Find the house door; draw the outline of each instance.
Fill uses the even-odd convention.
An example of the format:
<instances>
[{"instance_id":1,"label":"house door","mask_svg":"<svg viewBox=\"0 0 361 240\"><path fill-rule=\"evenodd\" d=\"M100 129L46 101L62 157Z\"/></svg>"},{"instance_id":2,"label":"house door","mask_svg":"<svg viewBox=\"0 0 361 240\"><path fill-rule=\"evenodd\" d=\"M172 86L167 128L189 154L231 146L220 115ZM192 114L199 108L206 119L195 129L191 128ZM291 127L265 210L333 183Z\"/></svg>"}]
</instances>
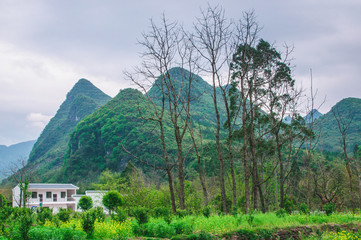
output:
<instances>
[{"instance_id":1,"label":"house door","mask_svg":"<svg viewBox=\"0 0 361 240\"><path fill-rule=\"evenodd\" d=\"M39 194L38 197L39 195L39 202L42 203L43 201L43 194Z\"/></svg>"},{"instance_id":2,"label":"house door","mask_svg":"<svg viewBox=\"0 0 361 240\"><path fill-rule=\"evenodd\" d=\"M53 194L53 202L57 202L57 194Z\"/></svg>"}]
</instances>

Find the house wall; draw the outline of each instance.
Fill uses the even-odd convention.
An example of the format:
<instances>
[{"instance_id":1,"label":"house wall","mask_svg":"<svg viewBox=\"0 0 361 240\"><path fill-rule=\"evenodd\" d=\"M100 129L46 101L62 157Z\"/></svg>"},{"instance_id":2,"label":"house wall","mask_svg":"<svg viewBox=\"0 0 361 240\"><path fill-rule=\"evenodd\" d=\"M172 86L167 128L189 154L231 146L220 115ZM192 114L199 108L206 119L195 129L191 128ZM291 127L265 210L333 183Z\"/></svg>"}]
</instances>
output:
<instances>
[{"instance_id":1,"label":"house wall","mask_svg":"<svg viewBox=\"0 0 361 240\"><path fill-rule=\"evenodd\" d=\"M15 186L17 187L13 188L12 193L12 206L15 207L20 207L20 188L19 186Z\"/></svg>"}]
</instances>

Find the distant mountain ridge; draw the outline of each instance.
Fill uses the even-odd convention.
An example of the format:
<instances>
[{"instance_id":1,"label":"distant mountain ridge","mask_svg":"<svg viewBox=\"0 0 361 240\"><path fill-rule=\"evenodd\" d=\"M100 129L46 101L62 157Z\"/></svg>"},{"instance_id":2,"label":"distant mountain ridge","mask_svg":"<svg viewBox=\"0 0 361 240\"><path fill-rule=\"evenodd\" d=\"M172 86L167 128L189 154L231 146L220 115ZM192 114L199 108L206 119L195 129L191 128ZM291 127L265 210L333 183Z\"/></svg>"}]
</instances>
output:
<instances>
[{"instance_id":1,"label":"distant mountain ridge","mask_svg":"<svg viewBox=\"0 0 361 240\"><path fill-rule=\"evenodd\" d=\"M8 146L0 145L0 180L4 177L5 177L3 173L8 171L12 164L16 163L20 160L27 160L29 156L31 150L36 140L32 140L30 141L22 142Z\"/></svg>"},{"instance_id":2,"label":"distant mountain ridge","mask_svg":"<svg viewBox=\"0 0 361 240\"><path fill-rule=\"evenodd\" d=\"M308 124L312 122L312 120L315 121L319 118L323 116L322 112L321 114L317 109L313 109L303 118L305 119L305 123Z\"/></svg>"}]
</instances>

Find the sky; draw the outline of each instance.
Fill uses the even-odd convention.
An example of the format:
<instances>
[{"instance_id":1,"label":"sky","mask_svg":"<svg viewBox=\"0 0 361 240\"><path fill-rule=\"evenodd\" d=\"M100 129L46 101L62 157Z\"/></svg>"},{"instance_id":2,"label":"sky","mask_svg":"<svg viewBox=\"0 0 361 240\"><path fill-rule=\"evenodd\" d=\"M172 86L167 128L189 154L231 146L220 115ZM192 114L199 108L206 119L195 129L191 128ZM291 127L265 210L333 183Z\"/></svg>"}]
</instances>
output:
<instances>
[{"instance_id":1,"label":"sky","mask_svg":"<svg viewBox=\"0 0 361 240\"><path fill-rule=\"evenodd\" d=\"M143 33L149 31L150 19L160 19L163 13L167 18L178 22L189 28L207 5L224 7L227 18L238 20L244 11L254 10L259 24L263 27L260 37L280 48L286 43L294 46L293 59L294 68L293 75L298 85L303 87L307 93L310 87L310 68L313 75L313 88L318 89L316 106L324 101L319 111L326 114L334 104L347 97L361 97L360 79L361 73L361 0L304 0L300 1L290 0L228 0L218 1L184 0L180 1L166 0L143 0L131 1L109 0L76 0L72 1L54 0L0 0L0 145L8 145L37 138L47 123L55 114L61 103L65 100L66 94L80 78L85 78L113 98L121 89L133 86L124 77L123 71L139 64L142 49L137 43Z\"/></svg>"}]
</instances>

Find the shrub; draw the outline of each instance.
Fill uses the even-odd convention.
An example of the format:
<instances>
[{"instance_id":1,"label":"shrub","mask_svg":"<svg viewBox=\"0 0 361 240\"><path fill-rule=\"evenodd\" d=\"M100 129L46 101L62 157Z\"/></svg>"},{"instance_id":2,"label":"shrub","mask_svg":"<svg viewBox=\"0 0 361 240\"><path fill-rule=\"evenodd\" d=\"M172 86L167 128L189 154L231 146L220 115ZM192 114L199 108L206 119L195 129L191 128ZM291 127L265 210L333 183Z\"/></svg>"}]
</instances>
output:
<instances>
[{"instance_id":1,"label":"shrub","mask_svg":"<svg viewBox=\"0 0 361 240\"><path fill-rule=\"evenodd\" d=\"M44 224L46 220L51 221L53 216L52 211L53 210L49 208L45 208L41 207L36 209L36 213L37 213L36 217L38 224L43 225L45 225Z\"/></svg>"},{"instance_id":2,"label":"shrub","mask_svg":"<svg viewBox=\"0 0 361 240\"><path fill-rule=\"evenodd\" d=\"M105 218L105 216L104 209L101 207L96 207L90 210L95 217L98 221L103 222Z\"/></svg>"},{"instance_id":3,"label":"shrub","mask_svg":"<svg viewBox=\"0 0 361 240\"><path fill-rule=\"evenodd\" d=\"M285 209L281 208L275 212L276 216L281 218L286 216L287 213Z\"/></svg>"},{"instance_id":4,"label":"shrub","mask_svg":"<svg viewBox=\"0 0 361 240\"><path fill-rule=\"evenodd\" d=\"M140 226L141 232L142 232L144 236L153 237L168 238L175 235L175 231L173 227L172 227L168 224L161 218L157 218L159 219L153 219L152 221L147 223Z\"/></svg>"},{"instance_id":5,"label":"shrub","mask_svg":"<svg viewBox=\"0 0 361 240\"><path fill-rule=\"evenodd\" d=\"M300 213L301 212L304 214L308 214L306 215L310 214L310 210L308 205L304 203L301 203L299 206Z\"/></svg>"},{"instance_id":6,"label":"shrub","mask_svg":"<svg viewBox=\"0 0 361 240\"><path fill-rule=\"evenodd\" d=\"M65 222L69 221L70 219L70 215L72 212L72 210L70 209L66 209L60 208L59 213L58 211L57 217L58 217L60 221Z\"/></svg>"},{"instance_id":7,"label":"shrub","mask_svg":"<svg viewBox=\"0 0 361 240\"><path fill-rule=\"evenodd\" d=\"M139 224L144 224L148 222L149 220L148 209L147 209L143 207L137 207L133 209L132 213L134 217L135 217Z\"/></svg>"},{"instance_id":8,"label":"shrub","mask_svg":"<svg viewBox=\"0 0 361 240\"><path fill-rule=\"evenodd\" d=\"M95 225L96 218L94 213L90 211L87 211L82 214L82 219L81 224L82 222L82 227L84 231L87 235L88 238L93 234Z\"/></svg>"},{"instance_id":9,"label":"shrub","mask_svg":"<svg viewBox=\"0 0 361 240\"><path fill-rule=\"evenodd\" d=\"M125 204L124 203L123 197L121 195L118 191L113 190L106 193L103 197L102 202L105 207L111 212L111 211L115 211L118 207L120 207Z\"/></svg>"},{"instance_id":10,"label":"shrub","mask_svg":"<svg viewBox=\"0 0 361 240\"><path fill-rule=\"evenodd\" d=\"M125 210L120 207L118 207L116 211L117 214L112 214L112 219L116 221L121 223L124 222L127 218L127 214Z\"/></svg>"},{"instance_id":11,"label":"shrub","mask_svg":"<svg viewBox=\"0 0 361 240\"><path fill-rule=\"evenodd\" d=\"M295 210L295 205L293 200L289 199L286 198L284 202L284 208L288 214L289 214L293 213L291 212Z\"/></svg>"},{"instance_id":12,"label":"shrub","mask_svg":"<svg viewBox=\"0 0 361 240\"><path fill-rule=\"evenodd\" d=\"M82 196L79 201L78 206L78 208L80 208L84 211L86 211L92 208L93 206L93 202L91 197L89 196Z\"/></svg>"},{"instance_id":13,"label":"shrub","mask_svg":"<svg viewBox=\"0 0 361 240\"><path fill-rule=\"evenodd\" d=\"M203 211L201 211L203 215L207 218L209 218L210 214L211 210L210 212L210 207L209 206L205 206L202 210Z\"/></svg>"},{"instance_id":14,"label":"shrub","mask_svg":"<svg viewBox=\"0 0 361 240\"><path fill-rule=\"evenodd\" d=\"M50 227L36 226L38 227L33 227L29 232L29 239L32 240L47 240L51 239L62 240L81 240L86 238L86 234L82 231L76 230L69 228L64 227L60 228Z\"/></svg>"},{"instance_id":15,"label":"shrub","mask_svg":"<svg viewBox=\"0 0 361 240\"><path fill-rule=\"evenodd\" d=\"M193 226L190 224L184 221L177 221L170 224L170 226L175 229L176 234L188 234L192 233L193 229Z\"/></svg>"},{"instance_id":16,"label":"shrub","mask_svg":"<svg viewBox=\"0 0 361 240\"><path fill-rule=\"evenodd\" d=\"M188 212L185 210L177 210L176 214L180 217L178 218L182 218L188 215Z\"/></svg>"},{"instance_id":17,"label":"shrub","mask_svg":"<svg viewBox=\"0 0 361 240\"><path fill-rule=\"evenodd\" d=\"M22 238L22 239L26 240L30 238L28 238L28 233L31 227L32 221L33 220L31 215L32 214L25 211L25 214L20 217L19 222L19 231Z\"/></svg>"},{"instance_id":18,"label":"shrub","mask_svg":"<svg viewBox=\"0 0 361 240\"><path fill-rule=\"evenodd\" d=\"M325 211L327 216L333 215L332 214L336 209L336 205L332 203L328 203L323 206L323 210Z\"/></svg>"},{"instance_id":19,"label":"shrub","mask_svg":"<svg viewBox=\"0 0 361 240\"><path fill-rule=\"evenodd\" d=\"M158 218L162 217L166 217L170 215L170 212L168 208L164 207L158 207L154 209L153 212L153 217Z\"/></svg>"},{"instance_id":20,"label":"shrub","mask_svg":"<svg viewBox=\"0 0 361 240\"><path fill-rule=\"evenodd\" d=\"M0 208L5 208L3 207L7 206L7 201L4 195L2 194L0 194Z\"/></svg>"}]
</instances>

